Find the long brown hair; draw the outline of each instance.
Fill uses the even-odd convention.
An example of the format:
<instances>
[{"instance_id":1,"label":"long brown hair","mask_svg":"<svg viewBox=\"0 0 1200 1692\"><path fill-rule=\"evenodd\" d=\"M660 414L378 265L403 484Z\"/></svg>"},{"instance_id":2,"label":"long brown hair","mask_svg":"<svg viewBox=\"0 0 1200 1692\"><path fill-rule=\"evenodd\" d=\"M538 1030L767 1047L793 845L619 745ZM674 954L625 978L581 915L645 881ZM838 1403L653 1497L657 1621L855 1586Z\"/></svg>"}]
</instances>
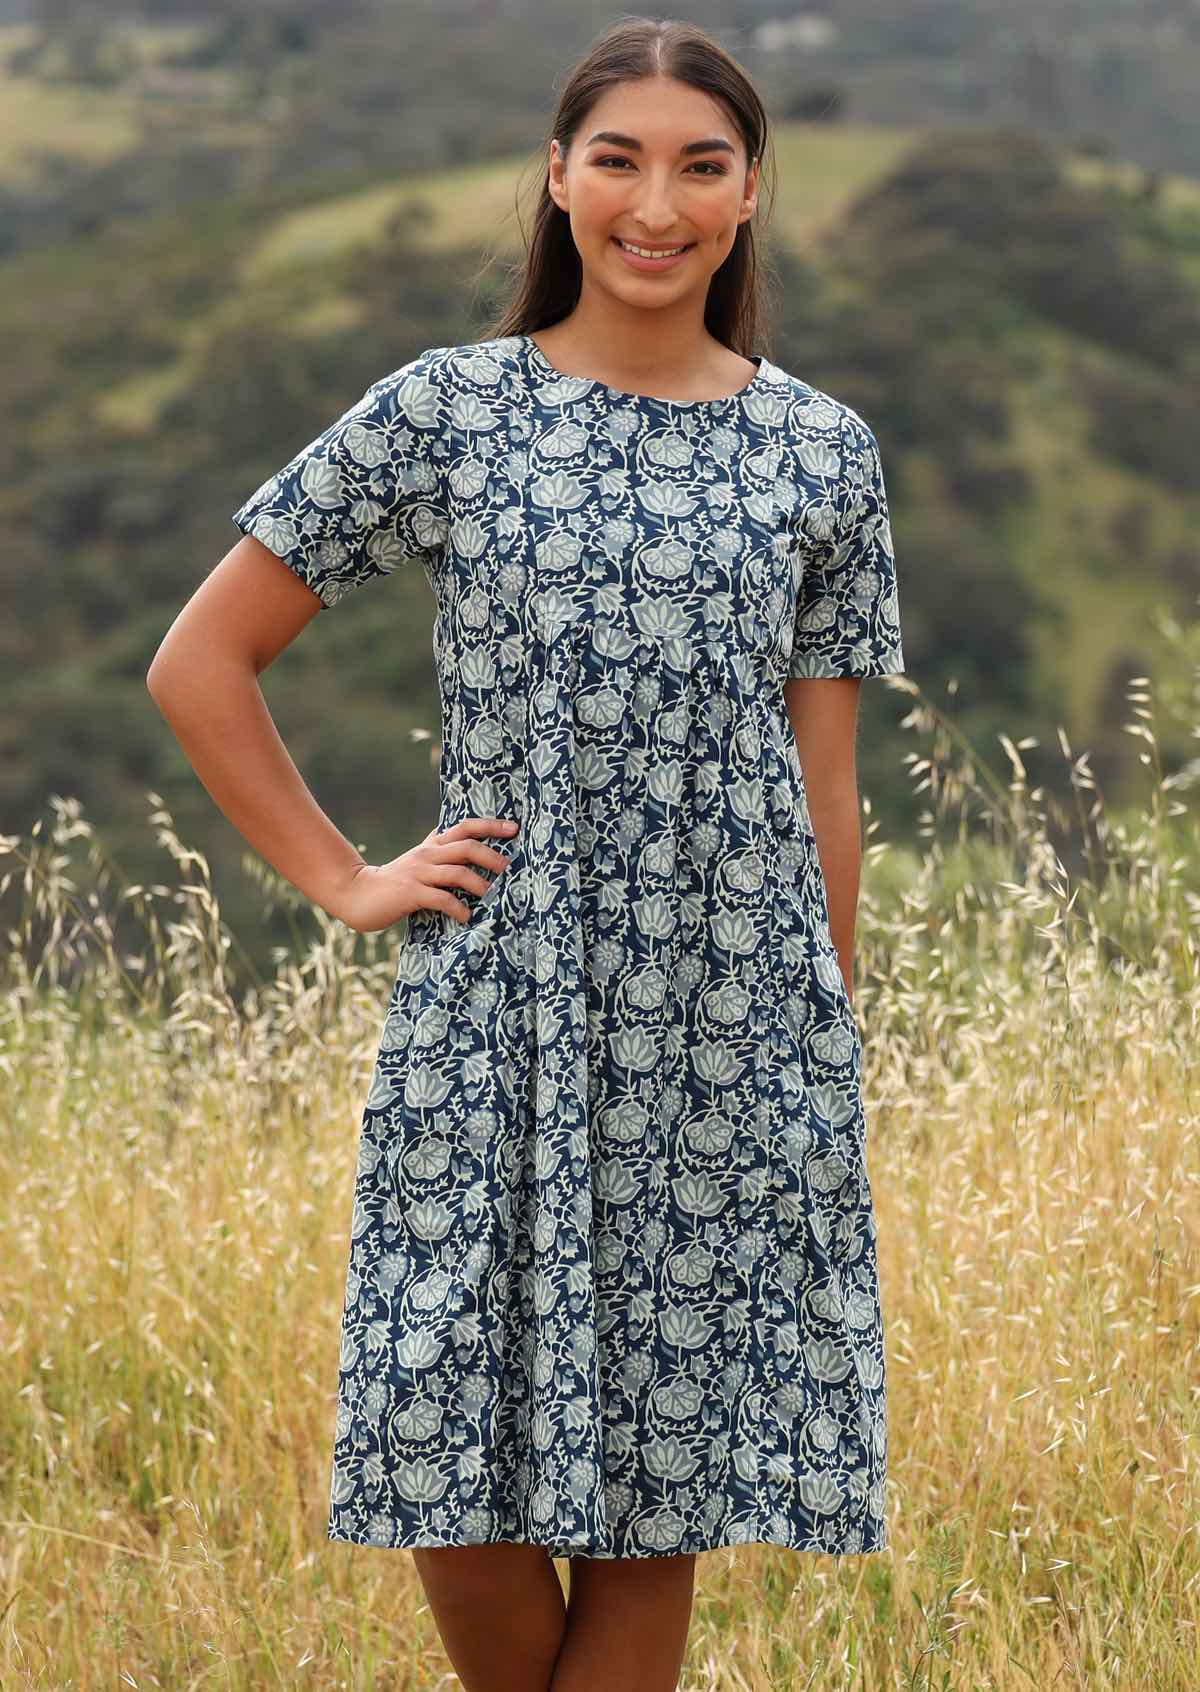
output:
<instances>
[{"instance_id":1,"label":"long brown hair","mask_svg":"<svg viewBox=\"0 0 1200 1692\"><path fill-rule=\"evenodd\" d=\"M578 130L601 95L613 84L664 74L721 100L742 137L749 163L762 158L770 146L766 109L743 69L705 30L685 20L628 16L618 20L593 42L569 73L538 163L542 178L524 258L510 271L509 300L478 339L518 335L550 326L570 313L580 297L582 272L568 217L550 196L546 178L550 140L556 139L565 157ZM768 314L764 282L772 273L765 268L756 245L755 228L759 208L739 226L731 251L711 279L705 306L705 326L716 339L743 356L761 353Z\"/></svg>"}]
</instances>

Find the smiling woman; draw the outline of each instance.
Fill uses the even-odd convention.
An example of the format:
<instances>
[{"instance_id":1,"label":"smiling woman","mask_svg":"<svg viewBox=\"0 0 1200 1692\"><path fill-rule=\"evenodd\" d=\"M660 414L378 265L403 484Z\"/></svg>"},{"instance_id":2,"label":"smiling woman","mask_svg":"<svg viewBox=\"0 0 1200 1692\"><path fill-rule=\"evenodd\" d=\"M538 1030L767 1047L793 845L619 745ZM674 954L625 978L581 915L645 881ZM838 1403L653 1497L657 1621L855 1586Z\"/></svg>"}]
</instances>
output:
<instances>
[{"instance_id":1,"label":"smiling woman","mask_svg":"<svg viewBox=\"0 0 1200 1692\"><path fill-rule=\"evenodd\" d=\"M757 1541L839 1556L887 1547L885 1362L850 961L859 847L852 708L860 679L903 669L896 578L878 442L851 407L776 364L762 349L753 223L767 132L761 103L739 66L694 25L632 18L607 31L569 76L556 114L531 248L504 318L476 341L424 349L378 381L236 508L243 539L179 618L156 690L210 791L276 866L289 865L333 912L362 933L405 924L362 1118L343 1311L328 1520L330 1539L412 1552L452 1662L467 1692L671 1692L683 1661L697 1553ZM249 676L310 618L418 563L432 584L443 729L438 827L388 863L363 864L296 779ZM309 613L281 586L287 572L309 592ZM572 1562L566 1606L550 1559Z\"/></svg>"},{"instance_id":2,"label":"smiling woman","mask_svg":"<svg viewBox=\"0 0 1200 1692\"><path fill-rule=\"evenodd\" d=\"M547 248L565 220L578 274L566 287L572 298L541 347L559 369L616 356L625 367L601 371L610 386L636 392L667 388L685 371L694 389L729 389L730 352L738 328L753 330L751 323L721 329L719 321L725 279L742 309L754 310L753 267L744 264L753 250L748 224L756 205L763 125L752 109L748 125L730 121L737 106L688 82L659 72L612 83L593 98L586 113L566 111L552 136L546 196L561 215L555 224L540 206L531 258L536 258L544 223ZM605 284L612 265L601 260L608 253L626 276L652 278L663 285L647 296ZM568 254L547 251L547 270ZM741 268L746 267L745 286L737 287Z\"/></svg>"}]
</instances>

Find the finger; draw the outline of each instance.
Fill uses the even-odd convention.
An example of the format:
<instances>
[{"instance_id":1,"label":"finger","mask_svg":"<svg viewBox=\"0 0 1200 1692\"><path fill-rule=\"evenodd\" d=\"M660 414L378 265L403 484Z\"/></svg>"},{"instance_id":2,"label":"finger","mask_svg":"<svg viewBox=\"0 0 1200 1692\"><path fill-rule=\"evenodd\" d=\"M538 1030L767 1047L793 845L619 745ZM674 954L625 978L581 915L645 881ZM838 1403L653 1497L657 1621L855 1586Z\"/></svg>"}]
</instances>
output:
<instances>
[{"instance_id":1,"label":"finger","mask_svg":"<svg viewBox=\"0 0 1200 1692\"><path fill-rule=\"evenodd\" d=\"M499 871L507 867L511 859L497 849L489 847L472 839L463 838L448 840L443 836L433 841L431 849L440 863L471 861Z\"/></svg>"},{"instance_id":2,"label":"finger","mask_svg":"<svg viewBox=\"0 0 1200 1692\"><path fill-rule=\"evenodd\" d=\"M444 912L460 922L468 922L472 914L471 908L448 892L438 889L431 889L429 908Z\"/></svg>"},{"instance_id":3,"label":"finger","mask_svg":"<svg viewBox=\"0 0 1200 1692\"><path fill-rule=\"evenodd\" d=\"M467 817L441 831L435 831L435 836L438 840L459 839L474 835L497 837L510 837L517 832L518 825L515 819L491 817Z\"/></svg>"},{"instance_id":4,"label":"finger","mask_svg":"<svg viewBox=\"0 0 1200 1692\"><path fill-rule=\"evenodd\" d=\"M436 866L431 884L444 888L450 886L463 887L472 892L481 894L487 892L493 883L464 864L453 862L449 862Z\"/></svg>"}]
</instances>

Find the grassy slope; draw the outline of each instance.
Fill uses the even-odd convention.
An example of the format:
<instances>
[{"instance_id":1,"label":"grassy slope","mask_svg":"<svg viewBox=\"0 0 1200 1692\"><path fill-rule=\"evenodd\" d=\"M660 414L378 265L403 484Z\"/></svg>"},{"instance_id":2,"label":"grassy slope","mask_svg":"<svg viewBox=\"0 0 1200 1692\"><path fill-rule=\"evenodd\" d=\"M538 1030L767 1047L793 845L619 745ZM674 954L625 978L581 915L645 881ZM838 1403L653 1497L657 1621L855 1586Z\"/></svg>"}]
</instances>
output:
<instances>
[{"instance_id":1,"label":"grassy slope","mask_svg":"<svg viewBox=\"0 0 1200 1692\"><path fill-rule=\"evenodd\" d=\"M863 1018L867 1140L889 1347L888 1553L819 1561L760 1543L702 1556L683 1687L711 1692L928 1687L1174 1692L1200 1685L1200 1547L1195 1530L1200 1223L1196 1202L1194 829L1164 836L1147 805L1110 839L1111 874L1061 883L1052 843L1030 810L1013 843L972 842L951 805L912 848L873 844L860 915L857 1013ZM397 1692L452 1682L410 1559L326 1542L340 1315L354 1174L354 1134L394 967L395 933L361 937L330 923L279 956L244 1015L228 1014L228 963L206 941L221 914L171 826L164 831L179 859L123 918L119 948L92 939L104 897L80 947L72 888L88 884L88 840L75 824L41 843L42 879L13 914L14 940L42 985L12 992L1 1071L0 1301L7 1319L0 1404L0 1508L10 1589L0 1643L0 1684L7 1688L218 1688L225 1692ZM453 1144L465 1132L455 1111L436 1124ZM942 792L958 779L932 748Z\"/></svg>"},{"instance_id":2,"label":"grassy slope","mask_svg":"<svg viewBox=\"0 0 1200 1692\"><path fill-rule=\"evenodd\" d=\"M389 219L407 202L419 198L430 210L422 242L435 251L469 247L483 229L498 255L509 259L521 250L521 231L514 204L517 194L533 188L532 159L514 158L373 182L351 190L321 195L267 220L259 237L235 258L237 293L218 302L209 313L191 316L180 326L178 362L111 386L101 398L99 416L117 428L151 429L160 405L202 371L206 348L213 333L253 302L256 291L281 289L290 298L286 318L298 332L322 333L333 319L353 321L353 302L317 295L304 283L304 272L319 270L353 245L381 240ZM863 129L831 131L791 124L776 132L779 184L771 222L782 239L802 248L841 214L848 202L885 172L913 139L908 132Z\"/></svg>"},{"instance_id":3,"label":"grassy slope","mask_svg":"<svg viewBox=\"0 0 1200 1692\"><path fill-rule=\"evenodd\" d=\"M28 254L0 270L0 308L16 332L36 335L85 308L83 297L73 301L74 278L92 298L107 265L137 264L153 276L171 251L210 241L222 251L212 268L228 280L160 325L165 354L158 368L76 385L70 403L89 403L98 422L135 434L154 429L164 404L203 375L208 348L219 330L270 301L274 318L299 334L321 334L355 319L355 302L336 291L335 263L353 245L381 241L390 217L414 199L424 202L429 220L419 238L433 251L478 246L505 261L521 249L517 199L531 195L540 165L534 154L340 187L290 191L255 209L244 205L231 226L224 207L189 208L178 218L166 214L94 244L83 275L49 249ZM1095 721L1110 664L1128 644L1131 629L1144 629L1149 590L1146 572L1115 556L1108 523L1114 510L1136 499L1147 505L1151 533L1165 545L1184 546L1198 516L1188 502L1092 453L1069 373L1070 360L1107 356L1050 327L1039 329L1034 374L1013 374L1010 397L1021 456L1036 480L1037 497L1011 524L1013 568L1035 585L1047 613L1034 631L1040 677L1060 693L1071 732L1086 734ZM912 131L784 124L774 134L779 175L769 223L781 239L805 252L832 234L856 196L872 185L916 138ZM52 134L67 150L87 132L88 145L118 148L128 114L123 96L92 95L86 101L93 118L109 101L109 121L74 127L51 91L33 136ZM1200 183L1176 176L1164 182L1159 202L1164 219L1200 221ZM1072 167L1079 181L1096 186L1122 179L1131 167L1080 157ZM17 166L13 139L0 126L0 171ZM1200 250L1184 245L1179 261L1200 280Z\"/></svg>"},{"instance_id":4,"label":"grassy slope","mask_svg":"<svg viewBox=\"0 0 1200 1692\"><path fill-rule=\"evenodd\" d=\"M36 33L32 25L0 25L0 182L14 187L30 183L39 154L55 155L66 160L96 164L116 158L135 144L148 111L162 111L162 99L148 100L133 89L110 90L12 75L8 69L9 56L27 45ZM187 45L198 32L191 26L127 29L124 36L145 69L154 66L164 55Z\"/></svg>"}]
</instances>

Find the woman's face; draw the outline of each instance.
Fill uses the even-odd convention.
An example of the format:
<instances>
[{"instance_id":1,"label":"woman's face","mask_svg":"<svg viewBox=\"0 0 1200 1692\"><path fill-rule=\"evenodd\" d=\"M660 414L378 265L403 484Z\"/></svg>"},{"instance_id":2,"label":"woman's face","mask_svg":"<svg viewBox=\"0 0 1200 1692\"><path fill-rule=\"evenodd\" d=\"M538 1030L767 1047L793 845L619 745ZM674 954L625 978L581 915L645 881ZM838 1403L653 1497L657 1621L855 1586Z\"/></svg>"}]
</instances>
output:
<instances>
[{"instance_id":1,"label":"woman's face","mask_svg":"<svg viewBox=\"0 0 1200 1692\"><path fill-rule=\"evenodd\" d=\"M651 307L676 303L694 293L705 299L710 279L732 249L739 225L750 217L756 204L758 165L749 168L743 140L719 101L689 85L667 77L657 76L613 85L596 101L577 131L565 166L557 142L552 142L548 189L557 204L568 214L587 285L607 290L632 305ZM622 253L618 240L658 249L688 248L678 259L649 264Z\"/></svg>"}]
</instances>

